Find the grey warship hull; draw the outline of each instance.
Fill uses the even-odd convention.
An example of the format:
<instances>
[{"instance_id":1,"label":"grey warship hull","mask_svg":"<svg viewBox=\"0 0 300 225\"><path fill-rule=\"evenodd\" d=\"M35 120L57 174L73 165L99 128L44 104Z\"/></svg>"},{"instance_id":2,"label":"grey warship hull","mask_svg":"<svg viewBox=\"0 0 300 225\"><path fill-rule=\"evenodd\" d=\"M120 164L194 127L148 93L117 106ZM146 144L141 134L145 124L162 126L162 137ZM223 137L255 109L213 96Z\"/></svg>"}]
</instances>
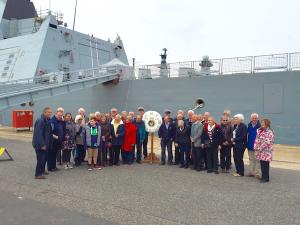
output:
<instances>
[{"instance_id":1,"label":"grey warship hull","mask_svg":"<svg viewBox=\"0 0 300 225\"><path fill-rule=\"evenodd\" d=\"M138 106L144 106L146 110L155 110L162 113L166 107L174 113L179 109L187 110L193 108L194 101L200 97L204 98L206 103L205 108L197 112L209 111L219 121L224 109L230 109L233 114L238 113L244 113L247 122L252 112L257 112L262 116L271 119L273 128L276 134L276 142L295 145L300 145L300 125L297 117L300 112L300 72L296 71L294 72L284 72L262 73L253 75L245 74L239 74L219 76L186 77L132 80L121 81L118 85L100 85L69 94L62 95L35 102L34 107L29 107L34 111L36 116L39 116L42 112L43 107L48 106L55 108L62 106L68 111L75 113L79 107L83 107L89 112L99 111L104 112L108 112L111 107L116 107L120 110L135 111ZM10 122L12 109L2 111L2 120Z\"/></svg>"}]
</instances>

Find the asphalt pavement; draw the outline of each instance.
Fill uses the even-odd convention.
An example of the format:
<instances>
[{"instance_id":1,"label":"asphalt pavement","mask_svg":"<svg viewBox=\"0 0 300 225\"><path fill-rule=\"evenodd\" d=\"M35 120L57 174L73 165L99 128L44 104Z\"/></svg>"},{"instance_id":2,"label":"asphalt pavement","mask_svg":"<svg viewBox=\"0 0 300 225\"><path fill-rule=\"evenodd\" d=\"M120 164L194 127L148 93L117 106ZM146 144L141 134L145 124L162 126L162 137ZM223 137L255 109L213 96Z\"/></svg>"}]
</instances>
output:
<instances>
[{"instance_id":1,"label":"asphalt pavement","mask_svg":"<svg viewBox=\"0 0 300 225\"><path fill-rule=\"evenodd\" d=\"M117 167L109 167L102 170L88 172L85 166L66 171L62 170L50 174L46 180L34 180L35 156L30 141L20 140L8 140L0 138L0 145L7 147L15 160L11 162L0 162L0 225L20 224L25 225L80 224L84 225L95 224L154 225L158 224L165 225L189 224L198 225L240 224L245 225L255 224L276 225L295 225L300 224L300 171L287 169L271 168L270 177L270 183L260 184L255 178L243 177L237 178L229 174L209 174L188 169L181 169L176 166L165 166L144 164L124 165Z\"/></svg>"}]
</instances>

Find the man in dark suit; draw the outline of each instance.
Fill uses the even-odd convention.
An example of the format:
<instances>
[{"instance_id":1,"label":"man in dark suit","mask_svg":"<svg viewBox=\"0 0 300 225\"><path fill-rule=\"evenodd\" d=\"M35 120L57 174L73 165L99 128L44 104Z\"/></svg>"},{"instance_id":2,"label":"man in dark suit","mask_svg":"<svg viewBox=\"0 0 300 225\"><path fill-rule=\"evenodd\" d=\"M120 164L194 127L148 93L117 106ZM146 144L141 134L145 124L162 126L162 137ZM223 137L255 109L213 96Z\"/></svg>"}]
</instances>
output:
<instances>
[{"instance_id":1,"label":"man in dark suit","mask_svg":"<svg viewBox=\"0 0 300 225\"><path fill-rule=\"evenodd\" d=\"M189 110L188 113L188 118L184 120L185 124L186 124L191 128L193 123L192 121L193 115L194 117L194 112L193 110ZM190 154L190 163L192 166L194 162L193 158L195 157L193 155L191 142L188 143L188 147Z\"/></svg>"},{"instance_id":2,"label":"man in dark suit","mask_svg":"<svg viewBox=\"0 0 300 225\"><path fill-rule=\"evenodd\" d=\"M168 155L168 164L171 165L173 164L172 141L173 143L174 137L174 127L172 123L171 122L171 118L168 116L166 116L165 115L163 124L160 127L158 133L159 137L161 140L161 165L165 165L165 160L166 156L165 152L167 147Z\"/></svg>"},{"instance_id":3,"label":"man in dark suit","mask_svg":"<svg viewBox=\"0 0 300 225\"><path fill-rule=\"evenodd\" d=\"M45 171L46 160L47 161L48 152L50 149L52 145L52 131L50 122L50 118L52 113L51 107L48 107L44 108L43 113L40 118L37 119L34 126L34 130L33 134L32 145L34 147L36 154L37 162L35 174L35 178L38 179L45 179L44 175L45 175L49 174Z\"/></svg>"}]
</instances>

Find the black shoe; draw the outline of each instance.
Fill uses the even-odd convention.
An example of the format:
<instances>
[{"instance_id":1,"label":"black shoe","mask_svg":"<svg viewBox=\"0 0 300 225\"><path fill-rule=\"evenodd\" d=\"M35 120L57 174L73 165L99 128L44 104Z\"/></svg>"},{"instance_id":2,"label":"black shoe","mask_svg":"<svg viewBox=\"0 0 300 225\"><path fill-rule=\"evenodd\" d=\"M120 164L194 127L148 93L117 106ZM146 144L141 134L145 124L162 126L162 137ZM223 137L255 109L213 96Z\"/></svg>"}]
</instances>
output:
<instances>
[{"instance_id":1,"label":"black shoe","mask_svg":"<svg viewBox=\"0 0 300 225\"><path fill-rule=\"evenodd\" d=\"M218 171L214 171L215 174L219 174L219 172Z\"/></svg>"},{"instance_id":2,"label":"black shoe","mask_svg":"<svg viewBox=\"0 0 300 225\"><path fill-rule=\"evenodd\" d=\"M210 170L207 170L207 173L212 173L214 171Z\"/></svg>"},{"instance_id":3,"label":"black shoe","mask_svg":"<svg viewBox=\"0 0 300 225\"><path fill-rule=\"evenodd\" d=\"M225 169L222 169L222 173L226 173Z\"/></svg>"},{"instance_id":4,"label":"black shoe","mask_svg":"<svg viewBox=\"0 0 300 225\"><path fill-rule=\"evenodd\" d=\"M185 169L188 169L189 167L189 165L185 165Z\"/></svg>"},{"instance_id":5,"label":"black shoe","mask_svg":"<svg viewBox=\"0 0 300 225\"><path fill-rule=\"evenodd\" d=\"M165 162L161 162L160 165L165 165Z\"/></svg>"},{"instance_id":6,"label":"black shoe","mask_svg":"<svg viewBox=\"0 0 300 225\"><path fill-rule=\"evenodd\" d=\"M180 163L176 162L175 161L174 165L178 165Z\"/></svg>"},{"instance_id":7,"label":"black shoe","mask_svg":"<svg viewBox=\"0 0 300 225\"><path fill-rule=\"evenodd\" d=\"M114 165L119 166L120 166L120 163L119 162Z\"/></svg>"},{"instance_id":8,"label":"black shoe","mask_svg":"<svg viewBox=\"0 0 300 225\"><path fill-rule=\"evenodd\" d=\"M180 165L179 168L184 168L185 166L184 165Z\"/></svg>"},{"instance_id":9,"label":"black shoe","mask_svg":"<svg viewBox=\"0 0 300 225\"><path fill-rule=\"evenodd\" d=\"M141 164L143 163L139 160L135 161L139 164Z\"/></svg>"}]
</instances>

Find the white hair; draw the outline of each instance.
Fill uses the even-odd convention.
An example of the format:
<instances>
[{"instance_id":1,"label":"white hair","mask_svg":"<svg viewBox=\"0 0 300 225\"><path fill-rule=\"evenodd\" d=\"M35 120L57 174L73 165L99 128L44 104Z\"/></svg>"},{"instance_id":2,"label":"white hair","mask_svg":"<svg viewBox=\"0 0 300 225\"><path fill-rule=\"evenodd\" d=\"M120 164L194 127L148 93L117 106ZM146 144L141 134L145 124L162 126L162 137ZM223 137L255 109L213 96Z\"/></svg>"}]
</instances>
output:
<instances>
[{"instance_id":1,"label":"white hair","mask_svg":"<svg viewBox=\"0 0 300 225\"><path fill-rule=\"evenodd\" d=\"M244 115L242 114L237 114L233 117L236 118L237 118L241 120L242 121L244 121Z\"/></svg>"},{"instance_id":2,"label":"white hair","mask_svg":"<svg viewBox=\"0 0 300 225\"><path fill-rule=\"evenodd\" d=\"M75 120L75 124L76 122L77 124L79 119L83 119L81 115L76 115Z\"/></svg>"},{"instance_id":3,"label":"white hair","mask_svg":"<svg viewBox=\"0 0 300 225\"><path fill-rule=\"evenodd\" d=\"M95 116L100 115L102 114L99 112L95 112L94 114Z\"/></svg>"},{"instance_id":4,"label":"white hair","mask_svg":"<svg viewBox=\"0 0 300 225\"><path fill-rule=\"evenodd\" d=\"M222 112L227 114L230 115L231 115L231 111L228 109L226 109Z\"/></svg>"},{"instance_id":5,"label":"white hair","mask_svg":"<svg viewBox=\"0 0 300 225\"><path fill-rule=\"evenodd\" d=\"M64 109L62 107L58 107L60 108L57 108L57 112L60 112L64 113Z\"/></svg>"},{"instance_id":6,"label":"white hair","mask_svg":"<svg viewBox=\"0 0 300 225\"><path fill-rule=\"evenodd\" d=\"M85 109L83 108L79 108L78 111L78 113L82 113L81 112L85 113Z\"/></svg>"},{"instance_id":7,"label":"white hair","mask_svg":"<svg viewBox=\"0 0 300 225\"><path fill-rule=\"evenodd\" d=\"M206 115L210 116L210 112L205 112L204 115Z\"/></svg>"},{"instance_id":8,"label":"white hair","mask_svg":"<svg viewBox=\"0 0 300 225\"><path fill-rule=\"evenodd\" d=\"M188 113L189 114L194 114L194 111L193 110L189 110Z\"/></svg>"},{"instance_id":9,"label":"white hair","mask_svg":"<svg viewBox=\"0 0 300 225\"><path fill-rule=\"evenodd\" d=\"M115 108L111 108L111 112L115 111L117 112L119 111Z\"/></svg>"},{"instance_id":10,"label":"white hair","mask_svg":"<svg viewBox=\"0 0 300 225\"><path fill-rule=\"evenodd\" d=\"M258 113L252 113L251 116L251 120L253 117L257 117L258 118L259 117Z\"/></svg>"}]
</instances>

